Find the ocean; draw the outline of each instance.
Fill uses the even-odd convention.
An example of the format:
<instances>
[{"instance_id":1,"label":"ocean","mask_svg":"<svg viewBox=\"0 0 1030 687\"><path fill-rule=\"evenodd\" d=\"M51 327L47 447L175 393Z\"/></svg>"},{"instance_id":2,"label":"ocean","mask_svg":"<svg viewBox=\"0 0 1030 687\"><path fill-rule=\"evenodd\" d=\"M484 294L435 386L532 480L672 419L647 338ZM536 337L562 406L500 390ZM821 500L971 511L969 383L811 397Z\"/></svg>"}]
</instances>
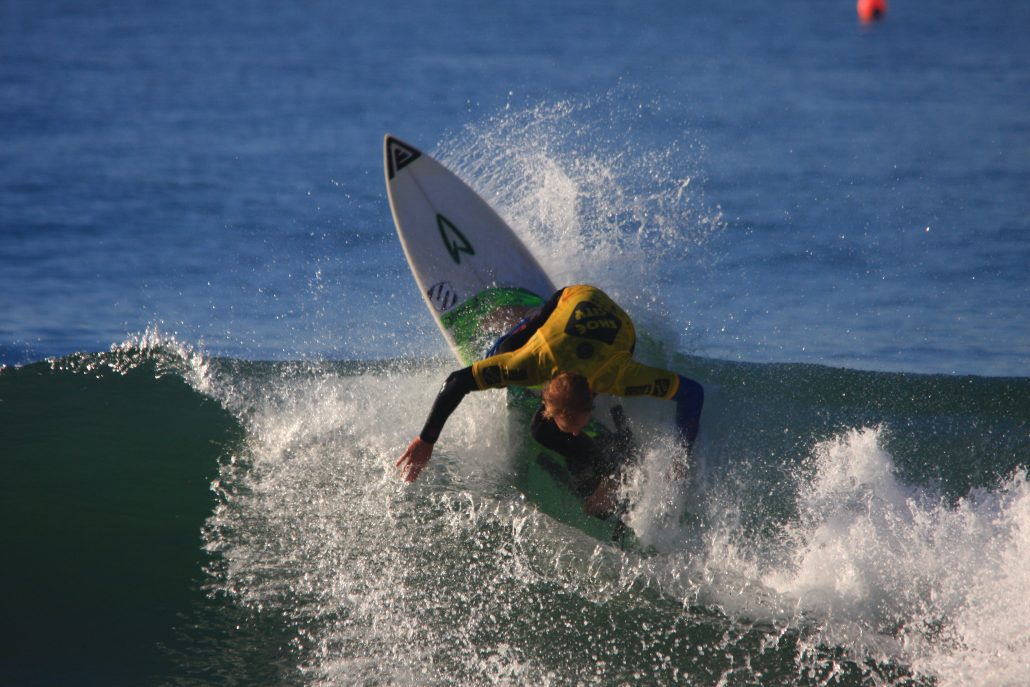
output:
<instances>
[{"instance_id":1,"label":"ocean","mask_svg":"<svg viewBox=\"0 0 1030 687\"><path fill-rule=\"evenodd\" d=\"M859 23L853 3L524 2L520 3L98 3L9 1L0 4L0 510L2 521L0 685L798 685L1012 686L1030 684L1030 134L1030 4L1002 0L971 5L894 1L879 23ZM518 489L503 393L472 394L450 418L429 468L413 486L400 483L392 464L417 432L453 362L405 264L386 201L381 149L387 132L423 149L464 177L511 225L558 284L596 283L633 315L646 357L702 382L707 396L689 487L666 479L675 450L646 403L626 403L642 456L623 486L639 548L624 550L542 514Z\"/></svg>"}]
</instances>

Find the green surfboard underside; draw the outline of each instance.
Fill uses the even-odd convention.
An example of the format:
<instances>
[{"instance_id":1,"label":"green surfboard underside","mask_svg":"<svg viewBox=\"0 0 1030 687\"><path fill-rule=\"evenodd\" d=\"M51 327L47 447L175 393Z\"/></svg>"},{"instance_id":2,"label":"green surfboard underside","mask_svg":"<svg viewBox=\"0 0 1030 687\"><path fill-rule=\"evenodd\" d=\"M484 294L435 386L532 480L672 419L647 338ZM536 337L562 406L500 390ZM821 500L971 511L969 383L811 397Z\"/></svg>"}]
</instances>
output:
<instances>
[{"instance_id":1,"label":"green surfboard underside","mask_svg":"<svg viewBox=\"0 0 1030 687\"><path fill-rule=\"evenodd\" d=\"M564 457L536 443L529 434L530 421L540 404L538 389L510 386L507 391L511 435L520 441L515 447L518 487L541 511L602 541L613 541L624 547L631 545L632 533L619 525L617 520L597 518L584 513L582 500L568 487L569 475ZM543 304L544 298L521 288L494 287L483 291L441 317L441 322L457 343L462 363L469 365L483 357L488 348L530 310ZM588 435L595 436L610 430L593 420L586 430Z\"/></svg>"}]
</instances>

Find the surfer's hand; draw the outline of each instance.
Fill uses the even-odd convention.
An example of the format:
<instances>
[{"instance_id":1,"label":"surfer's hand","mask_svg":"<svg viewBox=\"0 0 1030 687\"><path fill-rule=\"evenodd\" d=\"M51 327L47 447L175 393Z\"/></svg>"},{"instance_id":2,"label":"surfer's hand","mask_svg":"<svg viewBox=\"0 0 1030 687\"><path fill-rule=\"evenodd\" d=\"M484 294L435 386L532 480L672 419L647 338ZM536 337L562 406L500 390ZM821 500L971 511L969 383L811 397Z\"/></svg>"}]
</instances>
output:
<instances>
[{"instance_id":1,"label":"surfer's hand","mask_svg":"<svg viewBox=\"0 0 1030 687\"><path fill-rule=\"evenodd\" d=\"M434 445L423 440L417 436L411 443L401 457L396 461L395 466L400 470L401 476L406 482L413 482L428 463L431 457Z\"/></svg>"}]
</instances>

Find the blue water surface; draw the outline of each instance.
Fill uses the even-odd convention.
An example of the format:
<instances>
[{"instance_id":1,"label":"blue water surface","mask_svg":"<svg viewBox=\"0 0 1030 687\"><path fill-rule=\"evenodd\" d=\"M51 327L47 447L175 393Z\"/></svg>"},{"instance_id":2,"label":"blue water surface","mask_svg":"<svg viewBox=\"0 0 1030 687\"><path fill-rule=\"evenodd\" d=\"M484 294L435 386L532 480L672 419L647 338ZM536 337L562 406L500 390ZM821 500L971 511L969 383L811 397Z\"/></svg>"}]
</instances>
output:
<instances>
[{"instance_id":1,"label":"blue water surface","mask_svg":"<svg viewBox=\"0 0 1030 687\"><path fill-rule=\"evenodd\" d=\"M149 328L173 334L214 354L254 358L384 358L444 350L409 276L393 232L382 179L382 135L389 131L432 152L439 146L483 146L493 156L515 155L523 141L488 138L511 119L542 111L577 145L552 152L558 164L572 165L590 150L646 158L649 151L668 151L654 175L689 177L717 227L700 251L666 252L656 283L631 286L661 292L685 352L733 360L810 362L871 369L1026 376L1030 352L1030 53L1024 43L1030 7L1020 1L992 0L976 5L893 2L885 22L863 27L850 3L523 2L519 3L201 2L107 4L13 0L0 6L0 361L11 364L79 351L103 350ZM641 164L630 185L646 190L651 176ZM555 123L556 103L575 105Z\"/></svg>"}]
</instances>

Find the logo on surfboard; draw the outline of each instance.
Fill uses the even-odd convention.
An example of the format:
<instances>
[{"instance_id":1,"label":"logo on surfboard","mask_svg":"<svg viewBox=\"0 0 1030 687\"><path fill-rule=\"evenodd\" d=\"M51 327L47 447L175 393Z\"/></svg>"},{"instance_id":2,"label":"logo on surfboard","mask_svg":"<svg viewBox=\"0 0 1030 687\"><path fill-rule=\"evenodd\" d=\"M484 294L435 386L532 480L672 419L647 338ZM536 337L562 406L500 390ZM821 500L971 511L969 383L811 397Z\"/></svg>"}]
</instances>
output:
<instances>
[{"instance_id":1,"label":"logo on surfboard","mask_svg":"<svg viewBox=\"0 0 1030 687\"><path fill-rule=\"evenodd\" d=\"M427 294L431 303L438 312L444 312L454 306L458 298L458 296L449 282L444 281L433 285L427 290Z\"/></svg>"},{"instance_id":2,"label":"logo on surfboard","mask_svg":"<svg viewBox=\"0 0 1030 687\"><path fill-rule=\"evenodd\" d=\"M461 231L451 222L441 214L437 214L437 223L444 244L453 260L456 264L460 264L461 260L461 253L465 253L473 256L475 252L471 244Z\"/></svg>"},{"instance_id":3,"label":"logo on surfboard","mask_svg":"<svg viewBox=\"0 0 1030 687\"><path fill-rule=\"evenodd\" d=\"M392 180L396 173L415 160L422 155L420 151L389 136L387 142L387 161L388 177Z\"/></svg>"}]
</instances>

